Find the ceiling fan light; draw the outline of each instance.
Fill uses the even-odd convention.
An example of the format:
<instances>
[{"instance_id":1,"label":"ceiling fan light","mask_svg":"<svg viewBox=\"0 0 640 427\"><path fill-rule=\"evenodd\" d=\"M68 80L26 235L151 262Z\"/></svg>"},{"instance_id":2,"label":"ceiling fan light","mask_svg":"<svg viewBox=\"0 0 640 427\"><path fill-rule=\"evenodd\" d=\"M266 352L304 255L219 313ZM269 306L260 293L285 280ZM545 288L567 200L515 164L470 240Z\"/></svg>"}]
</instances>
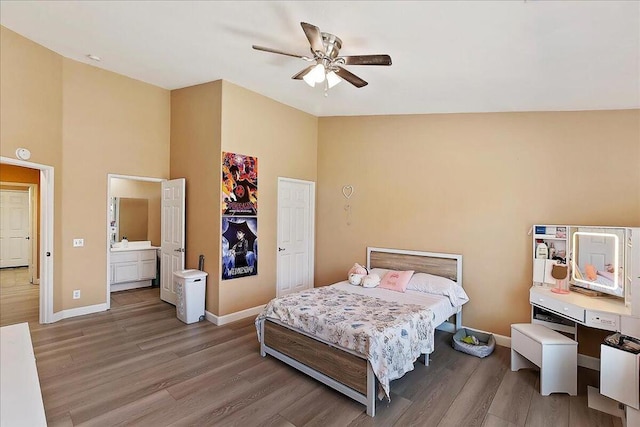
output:
<instances>
[{"instance_id":1,"label":"ceiling fan light","mask_svg":"<svg viewBox=\"0 0 640 427\"><path fill-rule=\"evenodd\" d=\"M315 85L315 79L312 75L312 72L310 72L303 76L303 79L309 86L314 87Z\"/></svg>"},{"instance_id":2,"label":"ceiling fan light","mask_svg":"<svg viewBox=\"0 0 640 427\"><path fill-rule=\"evenodd\" d=\"M329 71L326 75L328 87L331 88L333 87L342 81L342 79L333 71Z\"/></svg>"},{"instance_id":3,"label":"ceiling fan light","mask_svg":"<svg viewBox=\"0 0 640 427\"><path fill-rule=\"evenodd\" d=\"M325 79L325 69L324 65L320 63L315 66L308 74L314 81L316 83L320 83L324 81Z\"/></svg>"}]
</instances>

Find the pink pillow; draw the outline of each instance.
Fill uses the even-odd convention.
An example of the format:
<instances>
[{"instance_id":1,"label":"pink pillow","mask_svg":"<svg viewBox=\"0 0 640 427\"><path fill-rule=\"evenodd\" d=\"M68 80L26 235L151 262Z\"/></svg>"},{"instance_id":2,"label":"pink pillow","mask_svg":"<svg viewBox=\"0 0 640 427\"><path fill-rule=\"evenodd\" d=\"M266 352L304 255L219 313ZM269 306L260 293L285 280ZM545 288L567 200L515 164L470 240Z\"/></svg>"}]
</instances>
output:
<instances>
[{"instance_id":1,"label":"pink pillow","mask_svg":"<svg viewBox=\"0 0 640 427\"><path fill-rule=\"evenodd\" d=\"M393 270L386 273L382 279L380 283L379 288L387 289L399 292L405 292L408 284L414 272L415 271L393 271Z\"/></svg>"}]
</instances>

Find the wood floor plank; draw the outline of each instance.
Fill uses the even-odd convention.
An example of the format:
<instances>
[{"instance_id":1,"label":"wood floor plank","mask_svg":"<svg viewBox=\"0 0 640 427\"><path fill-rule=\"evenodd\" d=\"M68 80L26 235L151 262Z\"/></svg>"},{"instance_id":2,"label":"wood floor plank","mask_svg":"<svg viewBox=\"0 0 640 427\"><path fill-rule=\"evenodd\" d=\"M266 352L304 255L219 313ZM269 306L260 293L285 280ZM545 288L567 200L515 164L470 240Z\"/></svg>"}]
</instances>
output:
<instances>
[{"instance_id":1,"label":"wood floor plank","mask_svg":"<svg viewBox=\"0 0 640 427\"><path fill-rule=\"evenodd\" d=\"M159 288L112 293L111 310L43 325L31 314L30 326L47 419L50 426L105 425L163 426L168 425L219 425L295 427L316 425L331 426L432 426L459 423L463 425L510 426L509 413L520 423L523 409L527 404L526 380L512 376L508 367L509 350L499 346L490 358L481 359L456 351L451 346L451 334L438 331L430 366L426 367L419 363L402 378L391 382L391 403L377 401L376 418L367 417L364 406L343 396L270 356L260 357L253 317L222 326L202 322L186 325L175 318L175 307L159 300ZM620 426L620 419L588 409L586 403L586 385L598 386L598 372L579 369L579 396L571 399L566 395L539 396L537 383L531 392L525 426ZM19 302L37 313L37 299L27 293L35 288L25 288L9 296L0 286L0 307ZM19 313L11 308L9 312L18 319Z\"/></svg>"},{"instance_id":2,"label":"wood floor plank","mask_svg":"<svg viewBox=\"0 0 640 427\"><path fill-rule=\"evenodd\" d=\"M488 413L486 416L482 425L482 427L518 427L518 424L516 424L492 414Z\"/></svg>"},{"instance_id":3,"label":"wood floor plank","mask_svg":"<svg viewBox=\"0 0 640 427\"><path fill-rule=\"evenodd\" d=\"M537 392L533 393L525 425L527 427L545 427L550 426L565 427L569 427L569 395L565 394L552 394L548 396L543 396ZM537 391L539 386L539 378L535 386Z\"/></svg>"},{"instance_id":4,"label":"wood floor plank","mask_svg":"<svg viewBox=\"0 0 640 427\"><path fill-rule=\"evenodd\" d=\"M533 393L536 391L537 373L531 370L522 370L514 372L507 370L498 389L489 409L488 413L519 426L523 426L526 420Z\"/></svg>"},{"instance_id":5,"label":"wood floor plank","mask_svg":"<svg viewBox=\"0 0 640 427\"><path fill-rule=\"evenodd\" d=\"M510 361L510 351L504 347L497 347L493 354L482 361L459 394L453 402L438 425L442 427L475 426L481 426L507 369Z\"/></svg>"},{"instance_id":6,"label":"wood floor plank","mask_svg":"<svg viewBox=\"0 0 640 427\"><path fill-rule=\"evenodd\" d=\"M368 416L364 410L355 420L348 424L348 427L382 427L395 425L397 421L412 403L413 402L403 397L392 392L391 395L391 401L389 402L385 400L381 401L376 401L376 413L375 417Z\"/></svg>"},{"instance_id":7,"label":"wood floor plank","mask_svg":"<svg viewBox=\"0 0 640 427\"><path fill-rule=\"evenodd\" d=\"M448 410L452 403L464 388L468 381L480 364L480 359L464 354L445 367L440 367L432 371L424 378L425 386L411 398L413 403L397 421L394 425L398 426L413 425L428 425L433 426L437 425Z\"/></svg>"},{"instance_id":8,"label":"wood floor plank","mask_svg":"<svg viewBox=\"0 0 640 427\"><path fill-rule=\"evenodd\" d=\"M221 426L230 426L259 427L263 421L279 413L302 396L310 392L315 388L323 386L307 376L302 377L296 372L291 372L291 378L280 381L280 378L271 382L264 388L254 390L218 409L213 419L208 414L204 417L199 417L193 420L194 425L206 425L214 423Z\"/></svg>"},{"instance_id":9,"label":"wood floor plank","mask_svg":"<svg viewBox=\"0 0 640 427\"><path fill-rule=\"evenodd\" d=\"M148 414L175 402L167 390L162 389L157 392L137 400L131 402L95 417L93 417L84 422L75 425L86 427L95 426L95 427L110 426L120 426L129 424L130 420L133 418Z\"/></svg>"}]
</instances>

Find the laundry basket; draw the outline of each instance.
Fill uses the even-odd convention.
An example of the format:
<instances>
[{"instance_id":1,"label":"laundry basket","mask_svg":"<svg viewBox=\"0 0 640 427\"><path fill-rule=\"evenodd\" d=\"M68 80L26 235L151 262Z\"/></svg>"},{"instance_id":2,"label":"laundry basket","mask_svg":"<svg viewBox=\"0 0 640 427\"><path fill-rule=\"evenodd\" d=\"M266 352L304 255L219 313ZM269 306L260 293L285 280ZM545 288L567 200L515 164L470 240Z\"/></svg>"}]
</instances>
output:
<instances>
[{"instance_id":1,"label":"laundry basket","mask_svg":"<svg viewBox=\"0 0 640 427\"><path fill-rule=\"evenodd\" d=\"M459 329L453 337L453 348L459 351L478 357L483 358L489 355L494 351L496 343L493 335L475 331L471 331L464 328ZM468 344L462 341L462 339L469 335L473 335L480 341L479 345Z\"/></svg>"}]
</instances>

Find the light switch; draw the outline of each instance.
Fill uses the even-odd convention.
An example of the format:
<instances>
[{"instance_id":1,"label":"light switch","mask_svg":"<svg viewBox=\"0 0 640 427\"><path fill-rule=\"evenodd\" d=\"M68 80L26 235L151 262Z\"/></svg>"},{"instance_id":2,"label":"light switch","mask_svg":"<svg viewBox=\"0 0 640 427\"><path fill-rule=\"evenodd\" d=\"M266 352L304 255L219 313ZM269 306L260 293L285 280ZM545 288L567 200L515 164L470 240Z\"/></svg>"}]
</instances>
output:
<instances>
[{"instance_id":1,"label":"light switch","mask_svg":"<svg viewBox=\"0 0 640 427\"><path fill-rule=\"evenodd\" d=\"M73 239L73 247L83 247L84 245L84 239L80 239L80 238L78 239Z\"/></svg>"}]
</instances>

